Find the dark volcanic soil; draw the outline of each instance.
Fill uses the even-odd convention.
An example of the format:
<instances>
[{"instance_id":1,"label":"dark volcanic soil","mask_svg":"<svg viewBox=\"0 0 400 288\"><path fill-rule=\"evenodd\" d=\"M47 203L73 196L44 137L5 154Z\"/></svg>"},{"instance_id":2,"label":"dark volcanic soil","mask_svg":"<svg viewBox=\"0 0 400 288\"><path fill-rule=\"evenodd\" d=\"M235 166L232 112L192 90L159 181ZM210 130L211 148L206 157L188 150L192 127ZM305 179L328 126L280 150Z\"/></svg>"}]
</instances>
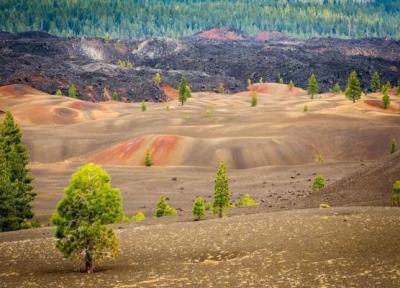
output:
<instances>
[{"instance_id":1,"label":"dark volcanic soil","mask_svg":"<svg viewBox=\"0 0 400 288\"><path fill-rule=\"evenodd\" d=\"M350 71L354 69L359 72L365 89L374 70L379 71L385 81L390 80L393 84L397 82L400 65L400 42L380 39L350 40L324 39L299 40L286 37L283 34L252 38L244 35L232 39L216 38L206 32L180 39L155 38L127 41L96 39L57 38L41 32L31 32L18 34L0 33L0 85L16 83L29 85L51 94L60 88L66 95L68 86L73 83L78 86L79 97L86 100L99 101L110 99L113 92L118 92L125 101L138 101L144 99L154 101L166 101L166 96L160 88L154 85L152 78L157 71L161 72L164 82L176 87L182 76L187 78L195 91L213 91L220 83L224 83L226 90L232 92L246 89L248 78L257 83L262 76L264 81L277 81L279 74L287 84L292 79L297 86L305 87L307 79L311 73L317 74L322 90L328 91L337 80L343 86ZM122 68L116 65L118 59L132 62L134 68Z\"/></svg>"},{"instance_id":2,"label":"dark volcanic soil","mask_svg":"<svg viewBox=\"0 0 400 288\"><path fill-rule=\"evenodd\" d=\"M54 247L55 242L49 229L41 229L0 234L0 287L125 287L336 287L383 287L388 288L400 286L400 221L400 209L392 208L332 208L260 214L200 222L163 224L154 226L122 225L116 227L121 241L122 255L112 262L99 266L99 272L92 275L83 274L76 271L77 265L63 259Z\"/></svg>"}]
</instances>

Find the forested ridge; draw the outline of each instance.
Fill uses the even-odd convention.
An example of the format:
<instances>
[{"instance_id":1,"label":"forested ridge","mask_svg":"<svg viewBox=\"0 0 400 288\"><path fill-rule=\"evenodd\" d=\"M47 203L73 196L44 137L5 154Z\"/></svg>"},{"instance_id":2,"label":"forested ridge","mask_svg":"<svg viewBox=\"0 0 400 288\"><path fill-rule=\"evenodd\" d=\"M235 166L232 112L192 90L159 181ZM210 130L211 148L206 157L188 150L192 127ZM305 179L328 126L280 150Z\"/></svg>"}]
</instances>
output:
<instances>
[{"instance_id":1,"label":"forested ridge","mask_svg":"<svg viewBox=\"0 0 400 288\"><path fill-rule=\"evenodd\" d=\"M93 36L109 38L136 38L146 36L163 36L178 37L188 35L214 27L228 27L250 34L254 34L260 31L278 31L301 37L329 36L358 38L367 37L387 37L400 39L400 0L387 1L383 0L232 0L106 0L1 0L0 5L0 30L12 32L39 30L62 36Z\"/></svg>"}]
</instances>

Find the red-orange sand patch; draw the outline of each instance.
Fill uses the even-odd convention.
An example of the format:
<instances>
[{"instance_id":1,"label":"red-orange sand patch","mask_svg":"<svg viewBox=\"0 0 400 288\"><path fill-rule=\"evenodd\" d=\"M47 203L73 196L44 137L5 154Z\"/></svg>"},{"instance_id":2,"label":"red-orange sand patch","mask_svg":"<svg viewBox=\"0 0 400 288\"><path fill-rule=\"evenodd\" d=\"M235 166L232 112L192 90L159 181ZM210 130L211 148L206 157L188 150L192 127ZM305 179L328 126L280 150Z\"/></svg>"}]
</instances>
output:
<instances>
[{"instance_id":1,"label":"red-orange sand patch","mask_svg":"<svg viewBox=\"0 0 400 288\"><path fill-rule=\"evenodd\" d=\"M152 149L151 147L153 161L155 165L162 165L167 163L171 155L175 150L178 140L176 136L166 135L162 136L160 136L156 138L152 144Z\"/></svg>"},{"instance_id":2,"label":"red-orange sand patch","mask_svg":"<svg viewBox=\"0 0 400 288\"><path fill-rule=\"evenodd\" d=\"M170 100L174 100L178 98L178 90L174 89L173 87L165 83L161 85L161 89L166 95Z\"/></svg>"},{"instance_id":3,"label":"red-orange sand patch","mask_svg":"<svg viewBox=\"0 0 400 288\"><path fill-rule=\"evenodd\" d=\"M144 141L144 137L137 137L129 141L115 145L107 149L100 152L89 158L89 162L90 161L100 164L104 164L125 165L130 164L133 157Z\"/></svg>"},{"instance_id":4,"label":"red-orange sand patch","mask_svg":"<svg viewBox=\"0 0 400 288\"><path fill-rule=\"evenodd\" d=\"M94 103L77 100L68 104L68 107L71 108L79 110L88 111L95 110L99 110L103 111L106 109L100 104Z\"/></svg>"},{"instance_id":5,"label":"red-orange sand patch","mask_svg":"<svg viewBox=\"0 0 400 288\"><path fill-rule=\"evenodd\" d=\"M391 106L387 109L384 109L384 107L382 101L378 100L375 100L372 99L368 100L364 100L364 103L371 107L372 108L376 109L374 110L379 110L383 112L399 112L399 109L394 108L396 107Z\"/></svg>"},{"instance_id":6,"label":"red-orange sand patch","mask_svg":"<svg viewBox=\"0 0 400 288\"><path fill-rule=\"evenodd\" d=\"M214 28L209 30L202 32L198 34L201 38L204 38L209 40L228 41L236 41L245 40L245 38L241 35L233 31L226 29Z\"/></svg>"}]
</instances>

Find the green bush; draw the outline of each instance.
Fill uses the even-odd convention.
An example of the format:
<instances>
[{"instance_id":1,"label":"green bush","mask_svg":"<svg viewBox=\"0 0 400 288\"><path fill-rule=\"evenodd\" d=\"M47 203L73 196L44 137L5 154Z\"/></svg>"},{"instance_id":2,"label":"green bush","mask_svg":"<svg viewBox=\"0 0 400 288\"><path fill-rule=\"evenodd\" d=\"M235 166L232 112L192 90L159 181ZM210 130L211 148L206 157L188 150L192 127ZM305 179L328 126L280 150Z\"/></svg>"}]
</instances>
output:
<instances>
[{"instance_id":1,"label":"green bush","mask_svg":"<svg viewBox=\"0 0 400 288\"><path fill-rule=\"evenodd\" d=\"M254 92L253 92L251 100L251 107L253 107L257 106L258 101L257 96L258 95Z\"/></svg>"},{"instance_id":2,"label":"green bush","mask_svg":"<svg viewBox=\"0 0 400 288\"><path fill-rule=\"evenodd\" d=\"M314 180L312 188L313 188L313 191L319 191L325 187L325 178L323 176L319 175L315 177Z\"/></svg>"},{"instance_id":3,"label":"green bush","mask_svg":"<svg viewBox=\"0 0 400 288\"><path fill-rule=\"evenodd\" d=\"M177 213L176 209L171 206L169 204L164 196L161 196L159 201L157 204L156 211L154 214L154 216L158 218L166 216L173 216L177 215Z\"/></svg>"},{"instance_id":4,"label":"green bush","mask_svg":"<svg viewBox=\"0 0 400 288\"><path fill-rule=\"evenodd\" d=\"M250 207L258 205L258 204L255 199L254 199L247 193L243 195L236 201L235 206L238 207Z\"/></svg>"},{"instance_id":5,"label":"green bush","mask_svg":"<svg viewBox=\"0 0 400 288\"><path fill-rule=\"evenodd\" d=\"M146 167L151 167L153 164L152 155L150 150L149 148L146 152L145 156L144 163Z\"/></svg>"},{"instance_id":6,"label":"green bush","mask_svg":"<svg viewBox=\"0 0 400 288\"><path fill-rule=\"evenodd\" d=\"M196 198L194 202L192 211L196 221L201 219L205 214L205 200L201 197L200 196Z\"/></svg>"},{"instance_id":7,"label":"green bush","mask_svg":"<svg viewBox=\"0 0 400 288\"><path fill-rule=\"evenodd\" d=\"M131 69L133 68L133 64L127 60L118 60L117 63L118 66L122 68Z\"/></svg>"},{"instance_id":8,"label":"green bush","mask_svg":"<svg viewBox=\"0 0 400 288\"><path fill-rule=\"evenodd\" d=\"M145 220L146 218L145 214L142 212L137 212L136 214L132 216L132 221L136 222L140 222Z\"/></svg>"},{"instance_id":9,"label":"green bush","mask_svg":"<svg viewBox=\"0 0 400 288\"><path fill-rule=\"evenodd\" d=\"M392 205L395 206L400 207L400 180L398 180L394 183L392 193Z\"/></svg>"}]
</instances>

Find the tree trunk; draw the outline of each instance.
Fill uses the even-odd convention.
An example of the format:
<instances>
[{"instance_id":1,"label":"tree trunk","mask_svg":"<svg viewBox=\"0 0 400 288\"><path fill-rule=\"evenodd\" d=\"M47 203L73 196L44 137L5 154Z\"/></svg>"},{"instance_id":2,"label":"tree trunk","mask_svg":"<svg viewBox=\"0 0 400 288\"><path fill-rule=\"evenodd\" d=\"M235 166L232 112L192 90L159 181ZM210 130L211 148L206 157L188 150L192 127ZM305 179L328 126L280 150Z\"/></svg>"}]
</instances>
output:
<instances>
[{"instance_id":1,"label":"tree trunk","mask_svg":"<svg viewBox=\"0 0 400 288\"><path fill-rule=\"evenodd\" d=\"M87 250L86 249L85 256L85 272L88 273L93 273L94 271L94 269L93 260L89 251Z\"/></svg>"},{"instance_id":2,"label":"tree trunk","mask_svg":"<svg viewBox=\"0 0 400 288\"><path fill-rule=\"evenodd\" d=\"M223 210L221 207L219 210L219 218L222 218L223 216Z\"/></svg>"}]
</instances>

